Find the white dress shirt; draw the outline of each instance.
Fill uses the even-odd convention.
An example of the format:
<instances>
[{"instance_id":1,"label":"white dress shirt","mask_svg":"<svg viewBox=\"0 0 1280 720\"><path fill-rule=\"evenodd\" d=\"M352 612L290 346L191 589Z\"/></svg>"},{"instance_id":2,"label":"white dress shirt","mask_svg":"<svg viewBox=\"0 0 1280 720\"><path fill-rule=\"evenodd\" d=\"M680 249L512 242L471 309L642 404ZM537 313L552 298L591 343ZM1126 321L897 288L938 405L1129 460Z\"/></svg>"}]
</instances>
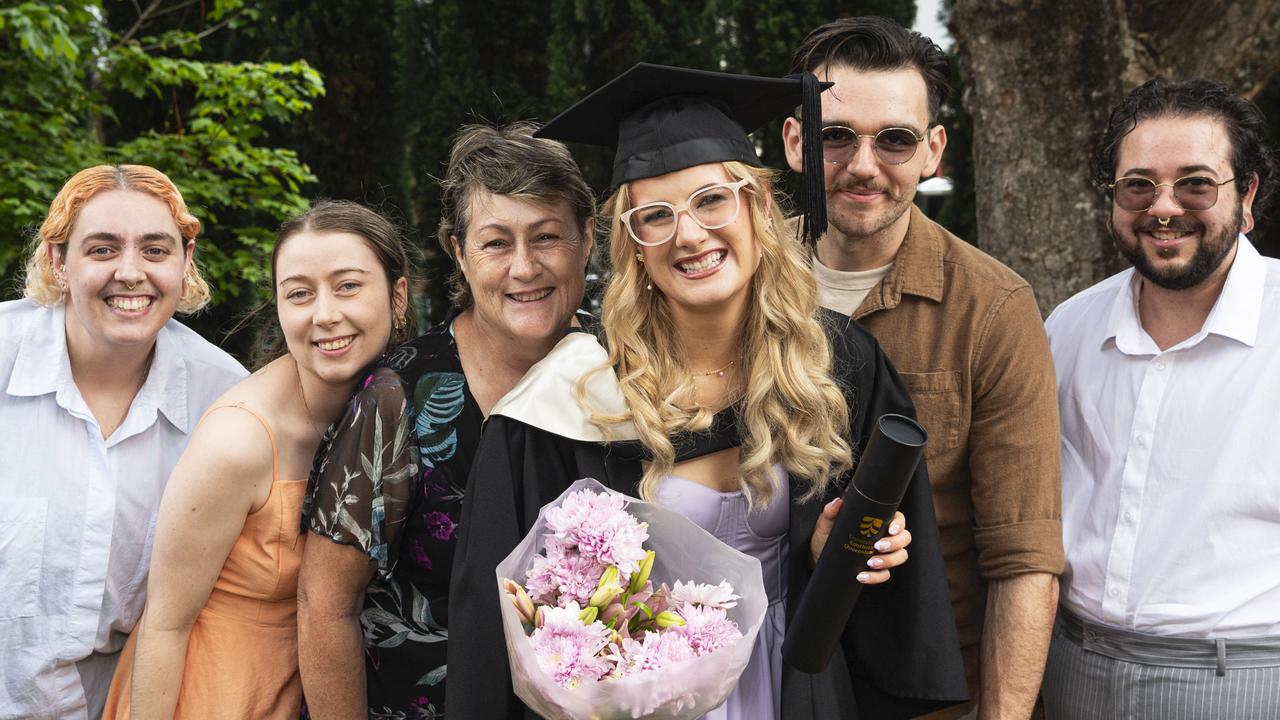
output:
<instances>
[{"instance_id":1,"label":"white dress shirt","mask_svg":"<svg viewBox=\"0 0 1280 720\"><path fill-rule=\"evenodd\" d=\"M0 469L0 663L4 667L0 694L0 718L85 718L100 714L118 653L142 611L156 511L164 486L194 426L208 405L247 373L234 359L172 319L159 332L150 371L120 427L105 440L72 378L65 337L65 307L45 308L27 300L0 303Z\"/></svg>"},{"instance_id":2,"label":"white dress shirt","mask_svg":"<svg viewBox=\"0 0 1280 720\"><path fill-rule=\"evenodd\" d=\"M1276 434L1280 412L1280 261L1261 257L1243 234L1224 286L1201 331L1163 352L1141 326L1137 309L1140 276L1127 269L1063 303L1048 319L1047 328L1058 376L1062 439L1063 525L1067 564L1062 580L1062 604L1086 620L1147 634L1204 638L1280 636L1280 439Z\"/></svg>"}]
</instances>

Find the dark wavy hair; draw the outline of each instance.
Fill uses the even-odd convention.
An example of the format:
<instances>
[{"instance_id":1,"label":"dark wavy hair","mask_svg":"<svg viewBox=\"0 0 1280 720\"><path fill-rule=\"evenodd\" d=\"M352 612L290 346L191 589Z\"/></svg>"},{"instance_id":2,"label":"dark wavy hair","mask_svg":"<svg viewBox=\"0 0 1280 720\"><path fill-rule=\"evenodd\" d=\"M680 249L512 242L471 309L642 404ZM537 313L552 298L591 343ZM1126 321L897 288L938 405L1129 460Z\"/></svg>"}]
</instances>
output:
<instances>
[{"instance_id":1,"label":"dark wavy hair","mask_svg":"<svg viewBox=\"0 0 1280 720\"><path fill-rule=\"evenodd\" d=\"M1179 81L1158 77L1147 82L1130 92L1113 111L1107 126L1097 144L1090 179L1096 188L1110 197L1108 186L1114 179L1119 147L1124 138L1142 121L1162 117L1206 117L1220 120L1226 128L1231 145L1231 163L1237 190L1242 195L1246 193L1253 176L1257 175L1259 186L1252 207L1255 218L1264 213L1271 199L1272 187L1271 178L1276 167L1275 152L1266 144L1267 130L1265 116L1255 104L1231 91L1225 84L1214 80L1198 79Z\"/></svg>"},{"instance_id":2,"label":"dark wavy hair","mask_svg":"<svg viewBox=\"0 0 1280 720\"><path fill-rule=\"evenodd\" d=\"M840 65L863 71L891 71L912 67L920 72L926 84L930 122L935 123L941 106L951 92L950 61L942 49L928 37L904 27L893 20L878 16L862 16L838 19L813 30L802 42L793 55L791 73L816 72L822 67Z\"/></svg>"}]
</instances>

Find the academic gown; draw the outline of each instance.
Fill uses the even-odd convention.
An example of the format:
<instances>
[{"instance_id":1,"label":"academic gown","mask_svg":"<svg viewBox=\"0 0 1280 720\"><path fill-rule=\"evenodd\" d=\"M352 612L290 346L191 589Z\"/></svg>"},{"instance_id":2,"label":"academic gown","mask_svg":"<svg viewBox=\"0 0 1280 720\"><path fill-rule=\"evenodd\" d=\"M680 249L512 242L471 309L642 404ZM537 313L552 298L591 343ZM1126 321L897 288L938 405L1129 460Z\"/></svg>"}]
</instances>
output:
<instances>
[{"instance_id":1,"label":"academic gown","mask_svg":"<svg viewBox=\"0 0 1280 720\"><path fill-rule=\"evenodd\" d=\"M605 362L608 355L590 332L571 332L490 412L469 480L450 582L447 717L474 720L538 717L513 694L499 608L499 597L494 569L526 535L541 509L580 477L591 477L616 490L636 496L644 453L631 426L616 427L607 443L577 401L578 379ZM909 562L893 570L890 582L864 588L827 670L814 676L786 667L781 681L784 719L833 718L909 718L967 700L965 677L950 603L926 468L922 460L901 505L912 534ZM888 412L916 417L908 393L874 338L845 315L820 310L833 352L833 376L847 394L855 455L868 441L873 420ZM849 483L851 471L832 483L825 497L799 502L805 485L790 478L788 623L811 575L808 559L810 538L822 507ZM710 431L675 438L678 461L739 445L735 406L718 413ZM626 409L615 375L608 371L592 374L585 389L589 406L611 414Z\"/></svg>"}]
</instances>

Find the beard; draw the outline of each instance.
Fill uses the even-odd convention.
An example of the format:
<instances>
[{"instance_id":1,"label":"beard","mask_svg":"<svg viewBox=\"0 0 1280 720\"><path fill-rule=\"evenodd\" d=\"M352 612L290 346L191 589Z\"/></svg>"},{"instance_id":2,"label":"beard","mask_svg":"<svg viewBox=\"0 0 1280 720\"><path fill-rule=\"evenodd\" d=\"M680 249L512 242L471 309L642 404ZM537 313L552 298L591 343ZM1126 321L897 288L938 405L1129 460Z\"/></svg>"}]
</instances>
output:
<instances>
[{"instance_id":1,"label":"beard","mask_svg":"<svg viewBox=\"0 0 1280 720\"><path fill-rule=\"evenodd\" d=\"M848 183L836 188L827 188L832 195L838 190L851 190L857 188L863 188L886 192L887 203L870 215L865 208L861 213L853 212L843 203L827 199L828 222L847 239L859 239L873 236L883 231L908 212L912 204L915 186L900 194L895 194L891 187L883 187L873 183Z\"/></svg>"},{"instance_id":2,"label":"beard","mask_svg":"<svg viewBox=\"0 0 1280 720\"><path fill-rule=\"evenodd\" d=\"M1160 225L1154 218L1132 225L1132 238L1122 236L1109 221L1108 226L1117 249L1145 279L1163 288L1171 290L1184 290L1197 286L1213 275L1233 248L1243 223L1243 207L1237 206L1234 219L1215 233L1210 234L1202 223L1187 216L1172 219L1168 225ZM1158 267L1150 253L1154 253L1157 257L1174 257L1158 249L1153 250L1145 247L1137 235L1141 232L1149 232L1157 229L1178 230L1186 232L1201 232L1201 238L1188 262L1180 267Z\"/></svg>"}]
</instances>

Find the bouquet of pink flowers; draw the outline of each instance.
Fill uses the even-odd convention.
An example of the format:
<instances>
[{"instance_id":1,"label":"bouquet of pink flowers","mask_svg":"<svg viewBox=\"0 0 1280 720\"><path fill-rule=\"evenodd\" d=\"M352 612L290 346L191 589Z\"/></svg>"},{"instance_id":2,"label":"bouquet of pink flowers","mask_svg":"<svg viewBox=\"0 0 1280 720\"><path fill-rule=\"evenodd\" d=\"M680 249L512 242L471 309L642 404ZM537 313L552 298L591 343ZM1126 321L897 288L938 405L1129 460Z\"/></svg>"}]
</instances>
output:
<instances>
[{"instance_id":1,"label":"bouquet of pink flowers","mask_svg":"<svg viewBox=\"0 0 1280 720\"><path fill-rule=\"evenodd\" d=\"M496 570L502 601L503 624L515 691L526 704L547 718L694 718L722 704L746 666L767 605L759 561L730 548L679 514L607 489L593 479L578 480L554 502L543 508L532 530Z\"/></svg>"}]
</instances>

